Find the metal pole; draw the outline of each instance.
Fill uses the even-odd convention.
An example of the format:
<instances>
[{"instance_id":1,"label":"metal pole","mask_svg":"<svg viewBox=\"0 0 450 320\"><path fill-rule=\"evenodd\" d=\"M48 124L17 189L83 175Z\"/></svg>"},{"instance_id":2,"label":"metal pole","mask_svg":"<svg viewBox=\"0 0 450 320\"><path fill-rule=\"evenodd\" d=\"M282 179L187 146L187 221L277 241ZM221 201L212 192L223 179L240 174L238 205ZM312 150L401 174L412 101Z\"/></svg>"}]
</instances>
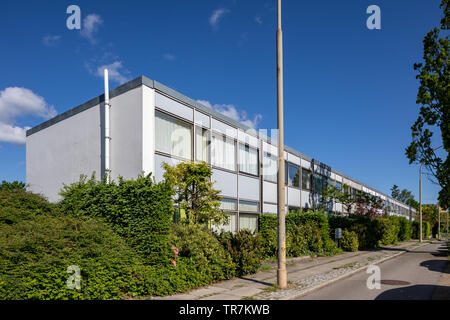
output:
<instances>
[{"instance_id":1,"label":"metal pole","mask_svg":"<svg viewBox=\"0 0 450 320\"><path fill-rule=\"evenodd\" d=\"M420 241L421 243L423 239L422 238L422 178L421 180L422 174L421 175L422 169L422 164L420 165L419 190L419 200L420 204L419 213L420 218L419 216L420 231L419 229L420 237Z\"/></svg>"},{"instance_id":2,"label":"metal pole","mask_svg":"<svg viewBox=\"0 0 450 320\"><path fill-rule=\"evenodd\" d=\"M441 212L439 211L441 211L439 206L437 206L438 212L438 239L439 241L441 237L440 236L440 218Z\"/></svg>"},{"instance_id":3,"label":"metal pole","mask_svg":"<svg viewBox=\"0 0 450 320\"><path fill-rule=\"evenodd\" d=\"M284 137L283 114L283 66L282 43L281 16L281 0L278 0L277 21L277 31L276 35L277 51L277 111L278 133L278 164L277 187L278 221L278 262L277 277L278 287L283 289L287 287L286 256L285 214L285 189L284 185L285 177L284 152Z\"/></svg>"}]
</instances>

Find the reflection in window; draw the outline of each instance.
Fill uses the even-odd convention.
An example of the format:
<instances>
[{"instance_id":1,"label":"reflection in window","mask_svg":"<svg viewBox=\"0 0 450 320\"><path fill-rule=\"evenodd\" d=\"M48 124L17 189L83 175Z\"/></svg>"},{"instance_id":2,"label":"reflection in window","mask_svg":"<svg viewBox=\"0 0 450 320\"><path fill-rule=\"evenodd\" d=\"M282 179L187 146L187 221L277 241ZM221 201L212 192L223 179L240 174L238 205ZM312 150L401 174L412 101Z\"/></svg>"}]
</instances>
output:
<instances>
[{"instance_id":1,"label":"reflection in window","mask_svg":"<svg viewBox=\"0 0 450 320\"><path fill-rule=\"evenodd\" d=\"M258 151L246 145L239 144L239 170L242 172L254 175L258 175Z\"/></svg>"},{"instance_id":2,"label":"reflection in window","mask_svg":"<svg viewBox=\"0 0 450 320\"><path fill-rule=\"evenodd\" d=\"M187 159L192 159L192 125L183 121L170 116L156 110L155 119L156 144L155 148L157 151Z\"/></svg>"},{"instance_id":3,"label":"reflection in window","mask_svg":"<svg viewBox=\"0 0 450 320\"><path fill-rule=\"evenodd\" d=\"M305 190L311 190L311 172L308 170L304 168L302 168L302 189Z\"/></svg>"},{"instance_id":4,"label":"reflection in window","mask_svg":"<svg viewBox=\"0 0 450 320\"><path fill-rule=\"evenodd\" d=\"M288 185L290 186L299 187L300 185L300 170L299 166L289 163L288 164Z\"/></svg>"}]
</instances>

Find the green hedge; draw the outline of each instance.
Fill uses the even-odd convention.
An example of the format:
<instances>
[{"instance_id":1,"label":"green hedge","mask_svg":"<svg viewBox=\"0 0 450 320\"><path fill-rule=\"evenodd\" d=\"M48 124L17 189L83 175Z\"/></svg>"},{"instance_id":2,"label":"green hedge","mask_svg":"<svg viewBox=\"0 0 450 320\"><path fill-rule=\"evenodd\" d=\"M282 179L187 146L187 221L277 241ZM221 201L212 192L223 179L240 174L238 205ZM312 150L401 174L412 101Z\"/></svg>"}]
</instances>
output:
<instances>
[{"instance_id":1,"label":"green hedge","mask_svg":"<svg viewBox=\"0 0 450 320\"><path fill-rule=\"evenodd\" d=\"M99 221L91 219L82 220L70 217L59 217L44 215L40 215L14 224L0 226L0 299L120 299L126 294L134 295L139 288L133 280L138 267L142 265L140 259L126 243L105 224ZM80 268L82 278L80 290L68 290L66 283L68 278L67 267L74 265Z\"/></svg>"},{"instance_id":2,"label":"green hedge","mask_svg":"<svg viewBox=\"0 0 450 320\"><path fill-rule=\"evenodd\" d=\"M297 213L290 213L286 215L286 243L287 255L292 257L312 254L313 255L331 255L340 252L333 240L330 239L330 232L327 218L323 213L317 212L313 212ZM261 214L259 222L259 232L261 236L261 252L265 258L274 257L277 255L277 216L269 214Z\"/></svg>"},{"instance_id":3,"label":"green hedge","mask_svg":"<svg viewBox=\"0 0 450 320\"><path fill-rule=\"evenodd\" d=\"M342 237L340 240L340 246L344 251L348 251L353 252L357 251L359 246L358 237L356 233L352 231L345 230L344 229L342 233Z\"/></svg>"},{"instance_id":4,"label":"green hedge","mask_svg":"<svg viewBox=\"0 0 450 320\"><path fill-rule=\"evenodd\" d=\"M261 266L262 256L260 249L260 235L254 235L250 230L242 230L234 233L228 232L223 232L216 235L222 245L230 255L236 267L236 275L241 276L256 273Z\"/></svg>"},{"instance_id":5,"label":"green hedge","mask_svg":"<svg viewBox=\"0 0 450 320\"><path fill-rule=\"evenodd\" d=\"M391 216L382 218L373 218L362 216L330 216L328 220L333 233L336 228L355 232L358 238L359 245L359 249L366 249L379 247L385 245L395 244L399 241L405 241L411 238L411 223L406 218L402 217Z\"/></svg>"},{"instance_id":6,"label":"green hedge","mask_svg":"<svg viewBox=\"0 0 450 320\"><path fill-rule=\"evenodd\" d=\"M120 177L118 183L101 181L96 181L94 176L88 181L85 176L81 177L80 181L69 186L65 186L61 194L63 198L60 204L61 212L77 217L81 216L100 217L105 221L134 248L144 257L147 263L155 265L167 265L170 261L170 229L173 215L172 188L167 182L154 183L153 178L149 176L140 176L135 180L125 180Z\"/></svg>"},{"instance_id":7,"label":"green hedge","mask_svg":"<svg viewBox=\"0 0 450 320\"><path fill-rule=\"evenodd\" d=\"M422 221L422 235L423 239L428 239L431 235L431 226L429 222L427 221ZM414 221L412 225L412 237L415 239L419 239L420 229L420 225L419 221Z\"/></svg>"},{"instance_id":8,"label":"green hedge","mask_svg":"<svg viewBox=\"0 0 450 320\"><path fill-rule=\"evenodd\" d=\"M220 242L217 239L206 227L199 225L189 225L178 223L172 227L171 244L178 250L178 254L173 256L174 261L176 256L184 258L190 259L196 271L203 275L209 282L228 279L234 276L236 267L228 251L224 249Z\"/></svg>"}]
</instances>

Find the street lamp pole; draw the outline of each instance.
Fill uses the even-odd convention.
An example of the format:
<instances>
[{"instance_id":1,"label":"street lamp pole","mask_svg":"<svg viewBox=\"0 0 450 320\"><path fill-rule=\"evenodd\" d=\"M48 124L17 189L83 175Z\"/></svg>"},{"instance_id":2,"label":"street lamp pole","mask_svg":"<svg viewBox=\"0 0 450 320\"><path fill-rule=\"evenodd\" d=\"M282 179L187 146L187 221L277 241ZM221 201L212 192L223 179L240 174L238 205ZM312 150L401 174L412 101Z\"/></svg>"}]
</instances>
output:
<instances>
[{"instance_id":1,"label":"street lamp pole","mask_svg":"<svg viewBox=\"0 0 450 320\"><path fill-rule=\"evenodd\" d=\"M278 172L277 179L278 229L278 258L277 281L278 287L283 289L287 287L286 254L285 216L285 190L284 186L285 176L284 151L284 136L283 113L283 57L281 19L281 0L278 0L276 44L277 48L277 115L278 137Z\"/></svg>"},{"instance_id":2,"label":"street lamp pole","mask_svg":"<svg viewBox=\"0 0 450 320\"><path fill-rule=\"evenodd\" d=\"M421 163L419 171L419 176L420 174L419 181L419 200L420 204L419 213L419 230L420 236L419 238L421 243L423 241L422 236L422 166L423 164Z\"/></svg>"}]
</instances>

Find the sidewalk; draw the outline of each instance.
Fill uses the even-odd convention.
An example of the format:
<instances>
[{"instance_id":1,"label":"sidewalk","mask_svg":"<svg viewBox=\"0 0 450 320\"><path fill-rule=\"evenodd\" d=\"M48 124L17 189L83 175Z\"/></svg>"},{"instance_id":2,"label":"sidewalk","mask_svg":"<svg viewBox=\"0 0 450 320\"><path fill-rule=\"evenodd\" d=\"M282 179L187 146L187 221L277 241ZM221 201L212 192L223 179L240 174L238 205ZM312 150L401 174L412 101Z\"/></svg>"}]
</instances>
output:
<instances>
[{"instance_id":1,"label":"sidewalk","mask_svg":"<svg viewBox=\"0 0 450 320\"><path fill-rule=\"evenodd\" d=\"M371 264L376 264L404 253L408 250L421 245L417 240L400 243L395 246L387 246L382 248L364 251L348 252L330 257L304 257L287 259L288 288L284 290L276 290L275 286L276 280L276 261L262 263L268 271L262 271L252 275L220 282L204 287L192 290L186 293L165 297L156 297L152 299L173 300L269 300L275 299L282 300L293 299L306 293L343 278L360 271ZM429 244L427 240L422 245Z\"/></svg>"}]
</instances>

